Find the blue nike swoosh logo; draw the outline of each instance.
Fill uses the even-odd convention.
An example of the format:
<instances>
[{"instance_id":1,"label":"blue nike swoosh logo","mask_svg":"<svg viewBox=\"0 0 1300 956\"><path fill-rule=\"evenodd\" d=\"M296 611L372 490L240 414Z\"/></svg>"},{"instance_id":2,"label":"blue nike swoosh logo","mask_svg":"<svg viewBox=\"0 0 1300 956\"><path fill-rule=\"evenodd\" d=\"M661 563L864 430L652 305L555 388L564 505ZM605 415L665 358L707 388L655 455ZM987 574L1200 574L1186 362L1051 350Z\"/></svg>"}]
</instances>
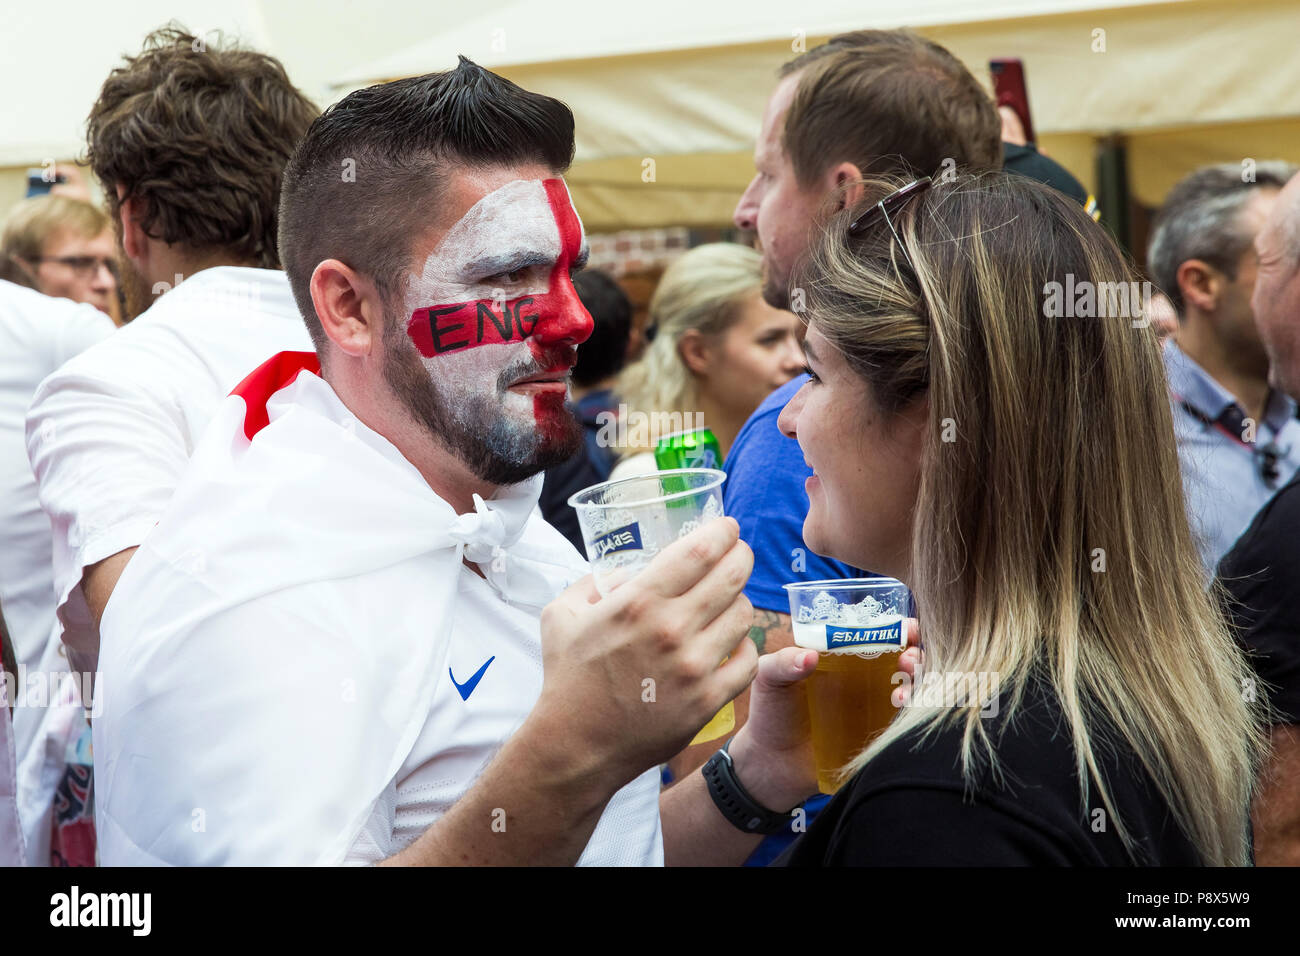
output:
<instances>
[{"instance_id":1,"label":"blue nike swoosh logo","mask_svg":"<svg viewBox=\"0 0 1300 956\"><path fill-rule=\"evenodd\" d=\"M488 659L477 671L472 677L463 684L457 682L449 666L449 675L453 683L463 700L467 701L477 686L490 664L495 660L495 656Z\"/></svg>"}]
</instances>

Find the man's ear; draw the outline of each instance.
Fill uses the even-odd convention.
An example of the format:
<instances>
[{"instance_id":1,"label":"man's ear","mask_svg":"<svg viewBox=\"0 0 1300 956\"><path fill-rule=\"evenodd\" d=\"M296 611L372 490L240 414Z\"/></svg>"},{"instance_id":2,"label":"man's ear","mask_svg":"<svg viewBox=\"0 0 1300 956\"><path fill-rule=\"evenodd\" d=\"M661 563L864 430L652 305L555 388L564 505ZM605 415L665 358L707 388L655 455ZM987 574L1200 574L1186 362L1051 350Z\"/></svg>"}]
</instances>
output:
<instances>
[{"instance_id":1,"label":"man's ear","mask_svg":"<svg viewBox=\"0 0 1300 956\"><path fill-rule=\"evenodd\" d=\"M123 199L125 187L119 184L116 189L119 202L118 215L120 220L122 248L126 258L140 267L148 260L148 238L141 224L144 211L144 202L138 197ZM140 268L141 272L147 274L147 269Z\"/></svg>"},{"instance_id":2,"label":"man's ear","mask_svg":"<svg viewBox=\"0 0 1300 956\"><path fill-rule=\"evenodd\" d=\"M831 168L825 176L830 191L837 196L836 210L850 208L858 203L864 194L863 177L858 167L850 162L843 162Z\"/></svg>"},{"instance_id":3,"label":"man's ear","mask_svg":"<svg viewBox=\"0 0 1300 956\"><path fill-rule=\"evenodd\" d=\"M384 316L382 299L372 280L335 259L328 259L319 263L313 272L309 287L314 308L325 334L344 354L354 357L363 357L379 347L382 337Z\"/></svg>"},{"instance_id":4,"label":"man's ear","mask_svg":"<svg viewBox=\"0 0 1300 956\"><path fill-rule=\"evenodd\" d=\"M1225 277L1215 268L1202 260L1196 259L1189 259L1180 264L1174 277L1185 303L1204 313L1215 311L1223 289Z\"/></svg>"},{"instance_id":5,"label":"man's ear","mask_svg":"<svg viewBox=\"0 0 1300 956\"><path fill-rule=\"evenodd\" d=\"M683 362L694 375L706 375L710 369L713 358L712 351L705 336L698 329L689 329L680 338L677 346L678 352Z\"/></svg>"}]
</instances>

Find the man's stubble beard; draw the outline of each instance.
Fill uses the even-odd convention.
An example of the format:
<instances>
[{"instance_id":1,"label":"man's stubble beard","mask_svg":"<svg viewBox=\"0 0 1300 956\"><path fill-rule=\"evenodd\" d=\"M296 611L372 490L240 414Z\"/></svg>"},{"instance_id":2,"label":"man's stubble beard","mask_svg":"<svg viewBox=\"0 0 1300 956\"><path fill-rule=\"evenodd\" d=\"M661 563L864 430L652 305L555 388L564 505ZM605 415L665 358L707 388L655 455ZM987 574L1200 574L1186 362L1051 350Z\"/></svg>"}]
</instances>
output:
<instances>
[{"instance_id":1,"label":"man's stubble beard","mask_svg":"<svg viewBox=\"0 0 1300 956\"><path fill-rule=\"evenodd\" d=\"M775 281L765 272L762 289L762 297L767 304L775 309L790 311L790 299L788 287L788 283Z\"/></svg>"},{"instance_id":2,"label":"man's stubble beard","mask_svg":"<svg viewBox=\"0 0 1300 956\"><path fill-rule=\"evenodd\" d=\"M778 275L778 271L772 264L772 250L759 240L759 247L762 253L761 272L762 283L761 294L764 301L773 308L789 311L790 305L789 285L790 281L790 270Z\"/></svg>"},{"instance_id":3,"label":"man's stubble beard","mask_svg":"<svg viewBox=\"0 0 1300 956\"><path fill-rule=\"evenodd\" d=\"M124 301L124 310L123 321L128 322L138 317L152 305L154 298L149 282L122 251L120 245L117 250L118 278Z\"/></svg>"},{"instance_id":4,"label":"man's stubble beard","mask_svg":"<svg viewBox=\"0 0 1300 956\"><path fill-rule=\"evenodd\" d=\"M528 479L542 471L569 460L583 448L583 429L572 408L566 404L567 421L561 433L547 436L534 423L531 430L507 418L502 408L502 393L509 382L536 370L506 369L499 378L497 395L474 394L458 408L430 376L410 341L395 323L390 322L384 333L384 378L406 410L435 440L466 465L475 476L494 485L513 485Z\"/></svg>"}]
</instances>

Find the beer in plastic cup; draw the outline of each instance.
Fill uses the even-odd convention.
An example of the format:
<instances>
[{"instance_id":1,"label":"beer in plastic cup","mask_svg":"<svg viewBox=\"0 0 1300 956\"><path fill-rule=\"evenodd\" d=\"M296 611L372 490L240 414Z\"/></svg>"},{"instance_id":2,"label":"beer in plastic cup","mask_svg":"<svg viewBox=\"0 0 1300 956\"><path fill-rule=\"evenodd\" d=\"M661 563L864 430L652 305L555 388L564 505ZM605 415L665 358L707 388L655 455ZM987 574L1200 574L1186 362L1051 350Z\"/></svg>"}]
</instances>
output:
<instances>
[{"instance_id":1,"label":"beer in plastic cup","mask_svg":"<svg viewBox=\"0 0 1300 956\"><path fill-rule=\"evenodd\" d=\"M891 577L791 583L785 585L790 602L794 644L820 652L816 671L804 682L819 786L823 793L834 793L844 781L841 770L892 722L895 712L892 700L899 655L906 645L904 621L910 610L910 595L906 586Z\"/></svg>"}]
</instances>

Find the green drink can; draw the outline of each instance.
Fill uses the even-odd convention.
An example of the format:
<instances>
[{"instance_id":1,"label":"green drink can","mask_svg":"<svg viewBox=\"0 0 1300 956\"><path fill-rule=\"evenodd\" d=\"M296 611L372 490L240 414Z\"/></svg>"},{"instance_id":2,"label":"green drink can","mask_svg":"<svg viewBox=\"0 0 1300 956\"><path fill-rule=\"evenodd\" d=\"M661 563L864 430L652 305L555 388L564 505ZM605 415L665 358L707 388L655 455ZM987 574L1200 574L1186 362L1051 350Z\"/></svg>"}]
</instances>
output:
<instances>
[{"instance_id":1,"label":"green drink can","mask_svg":"<svg viewBox=\"0 0 1300 956\"><path fill-rule=\"evenodd\" d=\"M721 469L723 458L719 444L709 428L702 428L674 433L661 438L656 445L654 455L659 471L686 468Z\"/></svg>"}]
</instances>

